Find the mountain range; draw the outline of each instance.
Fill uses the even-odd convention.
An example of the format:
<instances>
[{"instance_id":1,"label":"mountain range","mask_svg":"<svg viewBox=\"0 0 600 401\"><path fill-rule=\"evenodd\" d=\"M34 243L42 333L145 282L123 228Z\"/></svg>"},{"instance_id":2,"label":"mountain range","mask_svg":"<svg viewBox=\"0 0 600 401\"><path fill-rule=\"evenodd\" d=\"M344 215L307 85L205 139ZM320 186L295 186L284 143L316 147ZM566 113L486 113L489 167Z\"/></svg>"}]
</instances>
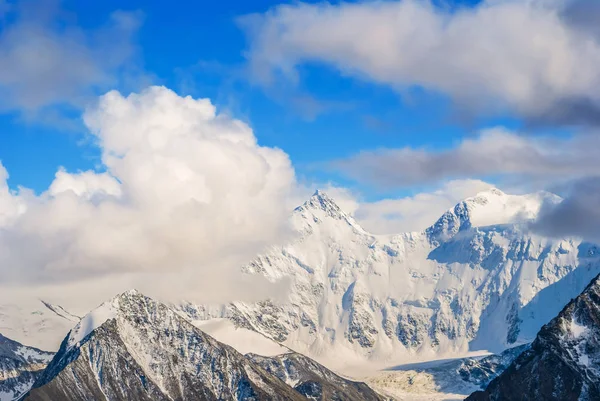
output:
<instances>
[{"instance_id":1,"label":"mountain range","mask_svg":"<svg viewBox=\"0 0 600 401\"><path fill-rule=\"evenodd\" d=\"M561 202L557 196L544 192L520 196L508 195L494 189L463 200L424 231L385 236L372 234L364 230L352 216L346 213L326 194L319 191L293 212L292 222L299 237L289 244L273 247L243 268L246 273L262 275L274 282L287 277L292 283L286 302L264 301L252 304L237 302L226 305L182 305L180 309L196 321L224 318L243 328L260 333L288 347L348 373L367 366L378 368L400 361L414 361L459 355L478 350L497 352L532 341L540 328L551 319L600 272L600 261L596 246L575 238L551 239L532 233L528 225L544 204Z\"/></svg>"},{"instance_id":2,"label":"mountain range","mask_svg":"<svg viewBox=\"0 0 600 401\"><path fill-rule=\"evenodd\" d=\"M297 235L290 243L274 245L242 268L244 274L261 275L274 283L286 279L291 284L285 300L266 299L257 303L238 302L216 305L200 305L184 301L165 305L135 292L123 293L81 319L50 302L40 306L44 316L28 313L21 330L12 330L31 345L59 343L66 333L63 326L76 324L44 372L28 379L33 386L26 399L54 399L73 391L72 399L141 399L262 399L270 394L269 399L378 399L382 397L363 383L350 381L343 376L366 377L386 368L390 374L405 371L397 365L443 358L459 358L456 362L421 371L434 378L457 378L462 395L484 387L494 378L484 394L494 400L494 387L508 372L495 379L510 363L534 352L541 334L570 301L581 293L600 270L599 248L576 238L548 238L531 232L529 224L544 205L560 203L561 198L546 192L516 196L492 189L460 202L423 231L393 235L375 235L364 230L353 216L343 211L327 194L319 191L292 212L291 223ZM15 320L19 310L0 306L0 323ZM485 359L464 357L478 350L500 354ZM389 395L382 383L388 379L368 381ZM29 326L45 328L37 338Z\"/></svg>"},{"instance_id":3,"label":"mountain range","mask_svg":"<svg viewBox=\"0 0 600 401\"><path fill-rule=\"evenodd\" d=\"M343 379L310 359L293 353L274 359L244 356L231 347L219 342L193 325L168 306L145 296L136 291L128 291L103 304L84 317L69 333L56 354L42 373L37 377L30 390L20 400L73 400L267 400L287 400L291 401L311 399L344 400L368 400L379 401L384 399L366 385Z\"/></svg>"}]
</instances>

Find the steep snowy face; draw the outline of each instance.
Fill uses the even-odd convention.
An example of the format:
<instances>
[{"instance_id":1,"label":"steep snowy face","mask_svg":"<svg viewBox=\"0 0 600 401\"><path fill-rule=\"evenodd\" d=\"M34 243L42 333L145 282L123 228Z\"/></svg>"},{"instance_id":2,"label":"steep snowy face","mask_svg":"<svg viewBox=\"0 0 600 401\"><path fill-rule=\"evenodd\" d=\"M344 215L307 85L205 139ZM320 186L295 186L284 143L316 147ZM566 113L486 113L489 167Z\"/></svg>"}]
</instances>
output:
<instances>
[{"instance_id":1,"label":"steep snowy face","mask_svg":"<svg viewBox=\"0 0 600 401\"><path fill-rule=\"evenodd\" d=\"M573 400L588 401L600 399L600 278L595 278L583 293L567 305L556 318L542 328L529 350L520 355L503 374L489 384L485 391L475 393L467 399L472 401L483 400Z\"/></svg>"},{"instance_id":2,"label":"steep snowy face","mask_svg":"<svg viewBox=\"0 0 600 401\"><path fill-rule=\"evenodd\" d=\"M313 360L303 355L295 353L287 353L273 357L266 357L252 354L246 355L249 359L256 363L269 373L277 377L309 399L320 400L370 401L381 401L385 399L363 383L344 379Z\"/></svg>"},{"instance_id":3,"label":"steep snowy face","mask_svg":"<svg viewBox=\"0 0 600 401\"><path fill-rule=\"evenodd\" d=\"M5 337L0 334L0 401L11 401L30 389L36 379L52 358L53 354L49 352L42 351L36 348L26 346Z\"/></svg>"},{"instance_id":4,"label":"steep snowy face","mask_svg":"<svg viewBox=\"0 0 600 401\"><path fill-rule=\"evenodd\" d=\"M338 369L338 362L362 364L366 360L384 364L412 358L424 359L448 353L461 353L469 349L485 349L498 352L516 344L532 341L540 327L548 321L600 271L599 253L593 251L594 247L575 239L553 240L528 233L521 222L533 218L544 202L556 202L560 199L547 193L511 197L493 189L461 202L425 231L391 236L379 236L368 233L349 215L345 213L324 193L318 192L294 211L292 219L300 238L290 244L273 248L243 268L249 274L261 274L274 281L288 277L293 283L287 302L264 301L255 304L235 303L219 308L186 306L186 310L198 319L228 318L238 326L259 332L297 351L319 359ZM559 287L562 291L558 300L548 300ZM504 223L488 226L483 223Z\"/></svg>"},{"instance_id":5,"label":"steep snowy face","mask_svg":"<svg viewBox=\"0 0 600 401\"><path fill-rule=\"evenodd\" d=\"M109 400L186 400L209 399L236 400L260 399L271 400L300 400L304 398L280 380L266 373L232 348L215 340L198 329L167 306L144 296L135 291L129 291L100 306L83 318L64 340L59 351L38 379L24 399L31 400L59 399L64 400L102 399Z\"/></svg>"}]
</instances>

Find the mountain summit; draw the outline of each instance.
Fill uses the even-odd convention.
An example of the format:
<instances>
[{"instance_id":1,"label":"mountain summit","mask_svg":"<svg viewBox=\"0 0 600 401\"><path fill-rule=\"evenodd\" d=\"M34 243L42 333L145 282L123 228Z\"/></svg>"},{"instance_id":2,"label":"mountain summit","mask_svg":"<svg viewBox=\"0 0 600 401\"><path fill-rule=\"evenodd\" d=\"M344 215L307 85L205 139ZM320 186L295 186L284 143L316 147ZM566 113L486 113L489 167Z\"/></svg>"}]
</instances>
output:
<instances>
[{"instance_id":1,"label":"mountain summit","mask_svg":"<svg viewBox=\"0 0 600 401\"><path fill-rule=\"evenodd\" d=\"M553 194L542 191L531 194L521 195L509 195L495 188L491 188L472 197L467 198L445 213L426 231L433 241L443 241L451 238L460 231L475 227L480 227L520 223L532 220L536 218L541 208L546 204L558 204L563 199Z\"/></svg>"}]
</instances>

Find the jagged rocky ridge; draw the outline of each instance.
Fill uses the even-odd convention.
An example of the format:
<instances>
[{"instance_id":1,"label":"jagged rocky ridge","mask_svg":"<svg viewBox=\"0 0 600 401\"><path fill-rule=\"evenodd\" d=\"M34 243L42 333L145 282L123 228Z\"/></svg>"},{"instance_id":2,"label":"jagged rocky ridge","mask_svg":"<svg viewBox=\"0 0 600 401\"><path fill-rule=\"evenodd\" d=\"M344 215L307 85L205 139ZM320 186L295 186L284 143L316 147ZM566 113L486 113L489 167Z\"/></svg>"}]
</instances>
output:
<instances>
[{"instance_id":1,"label":"jagged rocky ridge","mask_svg":"<svg viewBox=\"0 0 600 401\"><path fill-rule=\"evenodd\" d=\"M172 309L135 291L131 291L120 295L91 312L72 330L63 342L59 351L23 398L25 400L136 400L296 400L307 400L304 396L281 380L232 348L217 341L197 328ZM329 385L322 381L318 384L325 389Z\"/></svg>"},{"instance_id":2,"label":"jagged rocky ridge","mask_svg":"<svg viewBox=\"0 0 600 401\"><path fill-rule=\"evenodd\" d=\"M180 308L195 319L228 318L238 326L257 331L299 352L322 359L388 361L405 360L415 354L438 356L445 353L460 353L468 350L485 349L498 352L521 343L531 342L542 325L547 322L600 271L600 259L596 247L573 238L559 240L546 238L530 233L526 226L545 202L559 203L559 198L546 192L515 197L493 189L459 203L423 232L384 236L369 234L325 194L319 191L293 213L292 222L298 233L298 239L290 244L274 247L243 268L246 273L263 275L274 282L285 277L292 279L293 285L286 302L265 301L252 304L237 302L225 306L185 305Z\"/></svg>"},{"instance_id":3,"label":"jagged rocky ridge","mask_svg":"<svg viewBox=\"0 0 600 401\"><path fill-rule=\"evenodd\" d=\"M53 353L40 350L36 348L25 346L17 342L7 338L0 334L0 401L7 401L15 399L30 388L35 380L41 373L53 356Z\"/></svg>"},{"instance_id":4,"label":"jagged rocky ridge","mask_svg":"<svg viewBox=\"0 0 600 401\"><path fill-rule=\"evenodd\" d=\"M575 401L591 401L600 399L600 277L596 277L581 294L564 308L557 317L541 329L530 349L522 354L497 378L490 383L486 390L474 393L466 400L477 401L505 401L552 400Z\"/></svg>"},{"instance_id":5,"label":"jagged rocky ridge","mask_svg":"<svg viewBox=\"0 0 600 401\"><path fill-rule=\"evenodd\" d=\"M318 400L343 401L378 401L384 399L364 383L351 381L343 378L306 356L296 353L288 353L272 357L268 357L252 354L246 356L271 374L279 378L309 399Z\"/></svg>"},{"instance_id":6,"label":"jagged rocky ridge","mask_svg":"<svg viewBox=\"0 0 600 401\"><path fill-rule=\"evenodd\" d=\"M462 380L483 389L495 378L501 374L517 357L530 348L530 343L508 349L499 354L492 355L481 358L467 358L461 361L459 366L456 371Z\"/></svg>"}]
</instances>

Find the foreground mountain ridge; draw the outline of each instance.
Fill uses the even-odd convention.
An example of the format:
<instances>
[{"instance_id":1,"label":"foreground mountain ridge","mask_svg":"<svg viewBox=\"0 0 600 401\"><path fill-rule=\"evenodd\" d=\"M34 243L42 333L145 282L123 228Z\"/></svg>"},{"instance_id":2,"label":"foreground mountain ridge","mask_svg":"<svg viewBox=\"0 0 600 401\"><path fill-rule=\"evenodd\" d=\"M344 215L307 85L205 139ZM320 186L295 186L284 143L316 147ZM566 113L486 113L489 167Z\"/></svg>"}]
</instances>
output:
<instances>
[{"instance_id":1,"label":"foreground mountain ridge","mask_svg":"<svg viewBox=\"0 0 600 401\"><path fill-rule=\"evenodd\" d=\"M145 296L136 291L129 291L118 296L89 313L71 331L63 342L60 349L22 400L32 400L145 400L306 400L302 390L293 388L232 348L219 342L197 328L168 306ZM327 385L323 381L313 380L308 387L314 393ZM373 401L382 399L365 385L364 391L372 396ZM342 391L338 399L359 400Z\"/></svg>"},{"instance_id":2,"label":"foreground mountain ridge","mask_svg":"<svg viewBox=\"0 0 600 401\"><path fill-rule=\"evenodd\" d=\"M520 355L502 374L490 383L486 390L472 394L467 400L474 401L514 401L542 400L591 401L600 399L600 277L598 275L578 297L573 300L550 322L543 326L529 350Z\"/></svg>"},{"instance_id":3,"label":"foreground mountain ridge","mask_svg":"<svg viewBox=\"0 0 600 401\"><path fill-rule=\"evenodd\" d=\"M12 401L29 389L48 363L53 358L53 353L43 351L33 347L25 346L0 334L0 401Z\"/></svg>"},{"instance_id":4,"label":"foreground mountain ridge","mask_svg":"<svg viewBox=\"0 0 600 401\"><path fill-rule=\"evenodd\" d=\"M291 219L299 238L287 245L275 246L244 267L246 273L263 275L273 282L286 277L292 279L292 288L285 302L264 301L253 304L237 302L225 306L187 305L181 308L196 319L228 318L238 326L259 332L295 350L324 362L329 360L338 368L337 361L344 360L362 366L366 360L382 366L400 360L425 359L480 349L496 352L532 341L540 327L547 322L600 271L600 261L595 247L576 238L550 239L529 232L527 222L534 219L544 204L561 202L557 196L543 192L527 195L507 195L495 188L460 202L424 231L388 236L370 234L323 192L319 191L294 211Z\"/></svg>"}]
</instances>

